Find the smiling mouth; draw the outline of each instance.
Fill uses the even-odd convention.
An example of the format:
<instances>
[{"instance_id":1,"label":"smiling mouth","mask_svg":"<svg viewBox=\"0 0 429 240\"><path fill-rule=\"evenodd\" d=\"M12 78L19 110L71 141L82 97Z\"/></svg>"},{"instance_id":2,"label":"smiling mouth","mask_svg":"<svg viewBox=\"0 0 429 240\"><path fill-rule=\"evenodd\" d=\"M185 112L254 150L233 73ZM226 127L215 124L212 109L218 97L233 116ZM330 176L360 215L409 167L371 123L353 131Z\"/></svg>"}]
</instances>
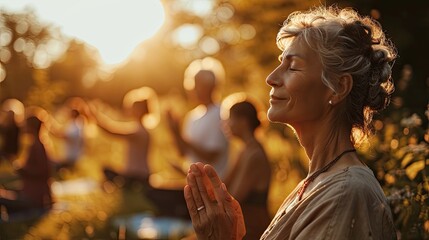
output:
<instances>
[{"instance_id":1,"label":"smiling mouth","mask_svg":"<svg viewBox=\"0 0 429 240\"><path fill-rule=\"evenodd\" d=\"M284 98L273 95L270 95L270 100L278 101L283 100L287 100L287 98Z\"/></svg>"}]
</instances>

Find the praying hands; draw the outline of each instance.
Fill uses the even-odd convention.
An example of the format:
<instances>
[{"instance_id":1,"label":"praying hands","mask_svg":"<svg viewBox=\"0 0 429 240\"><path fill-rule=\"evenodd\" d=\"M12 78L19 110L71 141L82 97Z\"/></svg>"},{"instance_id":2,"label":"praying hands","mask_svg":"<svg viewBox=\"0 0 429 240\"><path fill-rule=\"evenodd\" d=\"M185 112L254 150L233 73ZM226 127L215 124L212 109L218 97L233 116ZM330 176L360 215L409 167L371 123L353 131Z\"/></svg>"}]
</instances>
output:
<instances>
[{"instance_id":1,"label":"praying hands","mask_svg":"<svg viewBox=\"0 0 429 240\"><path fill-rule=\"evenodd\" d=\"M194 228L198 239L225 239L238 240L243 238L246 232L242 211L238 201L233 198L228 192L224 183L221 182L213 167L207 164L199 163L191 164L187 177L187 184L184 189L184 195Z\"/></svg>"}]
</instances>

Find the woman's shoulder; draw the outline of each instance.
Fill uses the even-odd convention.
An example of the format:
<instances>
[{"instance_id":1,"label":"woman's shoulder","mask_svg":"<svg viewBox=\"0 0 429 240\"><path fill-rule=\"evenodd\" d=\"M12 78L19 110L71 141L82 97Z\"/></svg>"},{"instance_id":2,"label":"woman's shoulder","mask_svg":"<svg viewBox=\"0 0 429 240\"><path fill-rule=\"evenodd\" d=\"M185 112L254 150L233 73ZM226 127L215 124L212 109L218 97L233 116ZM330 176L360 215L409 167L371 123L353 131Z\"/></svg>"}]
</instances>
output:
<instances>
[{"instance_id":1,"label":"woman's shoulder","mask_svg":"<svg viewBox=\"0 0 429 240\"><path fill-rule=\"evenodd\" d=\"M343 170L346 172L346 183L350 186L352 186L358 189L363 188L363 189L375 187L379 188L380 186L371 169L365 166L352 166L347 168Z\"/></svg>"},{"instance_id":2,"label":"woman's shoulder","mask_svg":"<svg viewBox=\"0 0 429 240\"><path fill-rule=\"evenodd\" d=\"M347 224L353 223L355 228L348 230L347 234L359 236L357 239L368 239L367 233L373 234L374 239L392 239L392 230L394 233L394 226L390 209L388 203L381 186L370 169L364 166L352 166L343 170L344 172L337 177L340 181L334 181L334 184L326 184L331 186L326 189L319 200L323 199L327 205L332 207L331 209L336 212L331 216L332 224L338 227L338 231L333 231L333 235L339 236L347 233L341 230L348 229ZM324 201L318 201L319 203Z\"/></svg>"},{"instance_id":3,"label":"woman's shoulder","mask_svg":"<svg viewBox=\"0 0 429 240\"><path fill-rule=\"evenodd\" d=\"M375 177L371 169L365 166L352 166L344 169L339 173L335 174L326 180L323 186L327 186L326 187L327 192L331 192L334 194L346 195L346 197L355 197L360 198L364 197L368 198L377 198L384 201L385 197L379 182Z\"/></svg>"}]
</instances>

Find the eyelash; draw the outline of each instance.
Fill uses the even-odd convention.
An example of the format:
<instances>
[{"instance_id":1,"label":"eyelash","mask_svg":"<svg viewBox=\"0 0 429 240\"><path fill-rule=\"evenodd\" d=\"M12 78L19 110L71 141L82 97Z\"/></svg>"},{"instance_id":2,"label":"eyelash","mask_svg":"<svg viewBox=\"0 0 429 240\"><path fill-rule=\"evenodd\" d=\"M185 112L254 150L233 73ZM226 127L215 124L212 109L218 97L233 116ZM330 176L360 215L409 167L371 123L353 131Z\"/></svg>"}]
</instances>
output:
<instances>
[{"instance_id":1,"label":"eyelash","mask_svg":"<svg viewBox=\"0 0 429 240\"><path fill-rule=\"evenodd\" d=\"M290 65L289 63L288 70L293 71L300 71L300 70L293 68L290 67ZM283 63L283 57L284 56L280 55L279 54L278 59L280 62L281 63Z\"/></svg>"}]
</instances>

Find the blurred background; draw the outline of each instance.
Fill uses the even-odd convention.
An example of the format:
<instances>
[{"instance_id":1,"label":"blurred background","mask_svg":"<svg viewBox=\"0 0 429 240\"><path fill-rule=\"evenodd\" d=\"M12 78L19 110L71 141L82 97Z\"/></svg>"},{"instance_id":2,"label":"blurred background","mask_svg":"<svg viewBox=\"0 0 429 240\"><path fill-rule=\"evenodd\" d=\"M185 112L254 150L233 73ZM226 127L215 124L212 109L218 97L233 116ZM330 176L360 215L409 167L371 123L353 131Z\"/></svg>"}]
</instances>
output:
<instances>
[{"instance_id":1,"label":"blurred background","mask_svg":"<svg viewBox=\"0 0 429 240\"><path fill-rule=\"evenodd\" d=\"M108 1L104 0L82 1L52 0L0 0L0 102L10 99L17 99L25 106L38 106L62 119L61 107L72 97L103 101L112 115L119 114L124 96L129 90L145 86L153 88L158 95L160 122L150 130L154 139L150 159L153 183L161 188L182 188L185 179L168 164L173 158L181 162L167 128L164 112L169 107L184 113L192 107L182 86L185 68L194 60L208 57L222 63L217 73L222 81L219 93L220 99L236 92L245 92L258 100L265 112L268 106L269 88L265 83L265 78L278 64L277 57L280 53L275 42L275 37L282 23L291 12L307 9L320 3L351 7L378 20L397 48L399 56L394 65L393 74L396 90L389 109L376 117L374 124L377 134L363 145L359 152L375 173L391 203L399 236L403 239L429 239L428 177L429 169L428 131L429 67L426 58L429 54L429 1L352 0L346 1L292 0L143 0ZM58 185L52 185L58 203L55 211L40 218L9 220L5 216L0 224L0 239L95 239L156 238L154 232L146 231L146 235L137 235L138 227L127 227L131 218L124 217L136 213L152 213L151 203L135 189L124 193L113 189L97 192L94 183L101 179L100 165L120 166L123 162L123 142L99 131L96 126L90 125L85 129L86 149L78 165L78 170L53 179ZM258 134L268 153L274 171L269 198L270 211L273 215L286 196L307 173L307 161L290 128L277 124L268 124ZM19 188L12 168L3 164L0 169L1 188ZM54 157L62 157L62 142L53 137L49 142L49 154ZM170 228L168 239L179 238L180 234L173 235ZM59 180L68 180L73 191Z\"/></svg>"}]
</instances>

